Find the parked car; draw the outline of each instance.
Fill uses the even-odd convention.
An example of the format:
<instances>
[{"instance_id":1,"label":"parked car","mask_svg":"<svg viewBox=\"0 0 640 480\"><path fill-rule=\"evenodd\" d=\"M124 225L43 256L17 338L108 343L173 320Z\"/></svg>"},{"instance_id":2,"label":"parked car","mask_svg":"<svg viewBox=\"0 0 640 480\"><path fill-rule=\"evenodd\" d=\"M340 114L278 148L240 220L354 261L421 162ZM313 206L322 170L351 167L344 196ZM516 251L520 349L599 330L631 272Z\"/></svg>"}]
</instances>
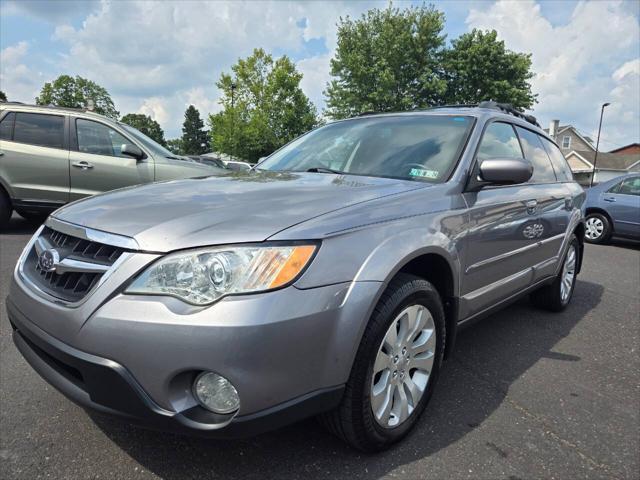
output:
<instances>
[{"instance_id":1,"label":"parked car","mask_svg":"<svg viewBox=\"0 0 640 480\"><path fill-rule=\"evenodd\" d=\"M13 209L27 219L43 219L47 214L66 203L91 195L123 187L163 180L179 179L220 173L224 170L177 156L133 127L85 110L26 105L17 103L0 103L0 228L6 225Z\"/></svg>"},{"instance_id":2,"label":"parked car","mask_svg":"<svg viewBox=\"0 0 640 480\"><path fill-rule=\"evenodd\" d=\"M77 404L157 428L219 437L246 436L317 414L333 433L365 452L380 450L403 438L415 425L433 393L443 360L452 353L457 330L528 293L539 307L558 312L569 305L583 259L583 190L573 179L561 151L531 118L493 102L474 108L437 108L419 112L371 115L331 123L307 133L262 161L254 170L227 176L190 179L125 189L77 202L57 210L35 234L19 259L6 303L16 345L33 369Z\"/></svg>"},{"instance_id":3,"label":"parked car","mask_svg":"<svg viewBox=\"0 0 640 480\"><path fill-rule=\"evenodd\" d=\"M591 243L606 243L613 235L637 239L640 238L640 174L632 173L615 178L597 185L587 190L585 231L585 240Z\"/></svg>"}]
</instances>

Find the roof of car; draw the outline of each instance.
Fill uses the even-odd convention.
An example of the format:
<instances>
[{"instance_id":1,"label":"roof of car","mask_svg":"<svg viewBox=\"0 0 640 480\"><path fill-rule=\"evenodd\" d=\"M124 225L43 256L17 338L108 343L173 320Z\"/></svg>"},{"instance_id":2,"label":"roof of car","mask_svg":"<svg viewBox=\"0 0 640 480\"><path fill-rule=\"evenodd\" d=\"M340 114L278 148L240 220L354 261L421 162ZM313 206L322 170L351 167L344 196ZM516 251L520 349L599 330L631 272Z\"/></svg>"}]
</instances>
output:
<instances>
[{"instance_id":1,"label":"roof of car","mask_svg":"<svg viewBox=\"0 0 640 480\"><path fill-rule=\"evenodd\" d=\"M84 108L80 108L64 107L52 105L42 105L28 104L20 102L0 102L0 106L4 109L9 107L12 110L16 110L34 112L46 112L50 113L54 112L73 113L84 116L95 117L104 120L114 121L114 120L98 113Z\"/></svg>"}]
</instances>

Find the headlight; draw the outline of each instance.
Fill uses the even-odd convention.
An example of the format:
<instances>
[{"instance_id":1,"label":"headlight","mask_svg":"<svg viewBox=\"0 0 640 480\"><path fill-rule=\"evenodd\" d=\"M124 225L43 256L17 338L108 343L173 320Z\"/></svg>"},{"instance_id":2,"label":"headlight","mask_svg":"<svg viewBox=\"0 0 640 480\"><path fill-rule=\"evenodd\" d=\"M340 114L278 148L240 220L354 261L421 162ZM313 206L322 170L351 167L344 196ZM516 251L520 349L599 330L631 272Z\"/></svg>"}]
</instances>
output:
<instances>
[{"instance_id":1,"label":"headlight","mask_svg":"<svg viewBox=\"0 0 640 480\"><path fill-rule=\"evenodd\" d=\"M172 295L192 304L201 305L210 304L225 295L256 292L274 289L288 284L298 276L310 261L316 249L315 245L297 245L293 246L246 246L212 248L188 251L168 255L147 268L127 289L126 293Z\"/></svg>"}]
</instances>

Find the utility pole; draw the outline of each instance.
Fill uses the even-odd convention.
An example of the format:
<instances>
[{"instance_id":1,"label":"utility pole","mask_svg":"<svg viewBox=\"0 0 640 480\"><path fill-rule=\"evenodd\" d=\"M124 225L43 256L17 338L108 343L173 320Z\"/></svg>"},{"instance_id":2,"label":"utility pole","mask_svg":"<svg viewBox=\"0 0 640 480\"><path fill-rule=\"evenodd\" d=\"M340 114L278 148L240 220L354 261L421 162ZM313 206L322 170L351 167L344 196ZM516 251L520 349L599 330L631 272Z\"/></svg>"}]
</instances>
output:
<instances>
[{"instance_id":1,"label":"utility pole","mask_svg":"<svg viewBox=\"0 0 640 480\"><path fill-rule=\"evenodd\" d=\"M234 93L237 87L236 83L231 82L231 96L232 116L233 114L232 121L232 154L234 161L236 156L236 145L235 130L235 126L236 114L234 106Z\"/></svg>"},{"instance_id":2,"label":"utility pole","mask_svg":"<svg viewBox=\"0 0 640 480\"><path fill-rule=\"evenodd\" d=\"M597 168L597 161L599 146L600 136L602 124L604 109L611 104L609 103L604 103L601 108L601 112L598 131L596 147L594 158L594 170L591 178L590 187L592 187L594 179L596 174Z\"/></svg>"}]
</instances>

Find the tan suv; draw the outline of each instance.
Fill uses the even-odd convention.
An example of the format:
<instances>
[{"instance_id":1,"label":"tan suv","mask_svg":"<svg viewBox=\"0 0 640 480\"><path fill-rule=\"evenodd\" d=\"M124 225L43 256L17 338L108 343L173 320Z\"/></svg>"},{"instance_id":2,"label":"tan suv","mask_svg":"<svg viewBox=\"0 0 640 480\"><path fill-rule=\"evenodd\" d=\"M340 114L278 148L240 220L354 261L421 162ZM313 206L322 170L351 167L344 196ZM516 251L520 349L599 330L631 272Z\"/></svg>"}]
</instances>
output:
<instances>
[{"instance_id":1,"label":"tan suv","mask_svg":"<svg viewBox=\"0 0 640 480\"><path fill-rule=\"evenodd\" d=\"M129 125L114 121L95 113L78 109L26 105L18 103L0 103L0 229L6 225L13 210L28 219L39 219L64 204L86 196L128 186L158 181L227 173L227 170L196 162L184 157L179 157Z\"/></svg>"}]
</instances>

